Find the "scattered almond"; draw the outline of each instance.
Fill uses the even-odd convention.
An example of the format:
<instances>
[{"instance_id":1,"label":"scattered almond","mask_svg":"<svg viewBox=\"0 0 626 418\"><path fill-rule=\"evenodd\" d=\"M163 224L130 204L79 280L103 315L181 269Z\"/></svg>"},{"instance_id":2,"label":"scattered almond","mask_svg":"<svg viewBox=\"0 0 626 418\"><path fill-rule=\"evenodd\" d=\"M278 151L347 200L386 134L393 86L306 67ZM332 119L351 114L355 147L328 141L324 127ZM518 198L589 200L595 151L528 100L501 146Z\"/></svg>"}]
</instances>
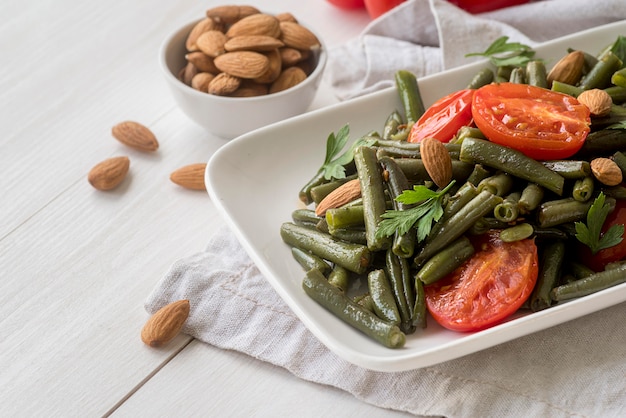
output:
<instances>
[{"instance_id":1,"label":"scattered almond","mask_svg":"<svg viewBox=\"0 0 626 418\"><path fill-rule=\"evenodd\" d=\"M624 178L621 170L617 164L611 159L602 157L593 159L590 164L592 173L597 180L601 183L608 186L614 186L620 184Z\"/></svg>"},{"instance_id":2,"label":"scattered almond","mask_svg":"<svg viewBox=\"0 0 626 418\"><path fill-rule=\"evenodd\" d=\"M207 163L197 163L195 164L191 164L180 168L171 173L170 180L174 183L182 187L194 190L206 190L204 178Z\"/></svg>"},{"instance_id":3,"label":"scattered almond","mask_svg":"<svg viewBox=\"0 0 626 418\"><path fill-rule=\"evenodd\" d=\"M141 331L141 338L144 343L152 347L159 347L165 345L176 337L180 332L189 315L190 309L190 305L188 300L180 300L166 305L153 314L148 320Z\"/></svg>"},{"instance_id":4,"label":"scattered almond","mask_svg":"<svg viewBox=\"0 0 626 418\"><path fill-rule=\"evenodd\" d=\"M353 179L341 185L322 199L316 207L315 212L317 216L324 216L327 210L340 207L360 197L361 193L360 181L357 179Z\"/></svg>"},{"instance_id":5,"label":"scattered almond","mask_svg":"<svg viewBox=\"0 0 626 418\"><path fill-rule=\"evenodd\" d=\"M143 151L154 151L158 149L159 144L154 134L146 127L138 122L130 121L124 121L112 127L112 136L124 144L133 148Z\"/></svg>"},{"instance_id":6,"label":"scattered almond","mask_svg":"<svg viewBox=\"0 0 626 418\"><path fill-rule=\"evenodd\" d=\"M271 84L269 92L272 93L276 93L285 90L294 86L305 80L307 77L306 73L299 67L290 67L281 72L280 76Z\"/></svg>"},{"instance_id":7,"label":"scattered almond","mask_svg":"<svg viewBox=\"0 0 626 418\"><path fill-rule=\"evenodd\" d=\"M110 190L118 186L125 178L129 170L129 166L130 162L128 157L124 156L108 158L107 159L95 165L88 174L88 182L95 188L103 191Z\"/></svg>"},{"instance_id":8,"label":"scattered almond","mask_svg":"<svg viewBox=\"0 0 626 418\"><path fill-rule=\"evenodd\" d=\"M602 117L608 115L611 111L613 101L610 95L605 91L601 89L590 89L582 92L577 98L579 102L588 107L592 116Z\"/></svg>"},{"instance_id":9,"label":"scattered almond","mask_svg":"<svg viewBox=\"0 0 626 418\"><path fill-rule=\"evenodd\" d=\"M448 150L442 142L432 137L428 137L420 142L420 154L425 168L431 179L438 187L442 188L448 185L452 178L452 161Z\"/></svg>"},{"instance_id":10,"label":"scattered almond","mask_svg":"<svg viewBox=\"0 0 626 418\"><path fill-rule=\"evenodd\" d=\"M583 69L585 63L584 54L582 51L573 51L566 55L557 62L549 72L547 76L548 83L551 85L553 81L557 81L568 84L574 85L578 83L582 75Z\"/></svg>"}]
</instances>

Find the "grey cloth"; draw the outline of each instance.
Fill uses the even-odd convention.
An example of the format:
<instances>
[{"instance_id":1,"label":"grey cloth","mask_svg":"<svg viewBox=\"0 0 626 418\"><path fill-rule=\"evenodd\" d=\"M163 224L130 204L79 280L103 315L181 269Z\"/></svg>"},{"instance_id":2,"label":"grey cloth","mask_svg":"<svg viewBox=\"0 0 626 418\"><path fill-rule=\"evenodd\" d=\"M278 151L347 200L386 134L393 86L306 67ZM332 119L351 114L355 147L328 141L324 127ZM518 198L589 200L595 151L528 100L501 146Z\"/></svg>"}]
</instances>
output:
<instances>
[{"instance_id":1,"label":"grey cloth","mask_svg":"<svg viewBox=\"0 0 626 418\"><path fill-rule=\"evenodd\" d=\"M413 371L387 373L368 370L354 365L336 356L312 335L267 282L230 231L224 227L211 238L205 250L175 262L146 300L146 310L150 313L175 300L190 299L191 312L183 331L204 342L221 348L235 350L286 369L302 379L339 388L370 404L423 416L470 417L626 417L626 304L620 304L585 317L454 360ZM371 24L360 38L353 41L362 49L345 45L334 50L329 75L340 97L353 97L388 85L392 72L401 66L422 75L465 63L460 51L481 51L498 35L507 34L515 39L536 42L596 25L626 18L626 3L622 0L550 0L473 17L441 0L410 1ZM371 59L385 53L386 60ZM354 72L342 72L340 68L352 68ZM389 45L402 47L389 50Z\"/></svg>"}]
</instances>

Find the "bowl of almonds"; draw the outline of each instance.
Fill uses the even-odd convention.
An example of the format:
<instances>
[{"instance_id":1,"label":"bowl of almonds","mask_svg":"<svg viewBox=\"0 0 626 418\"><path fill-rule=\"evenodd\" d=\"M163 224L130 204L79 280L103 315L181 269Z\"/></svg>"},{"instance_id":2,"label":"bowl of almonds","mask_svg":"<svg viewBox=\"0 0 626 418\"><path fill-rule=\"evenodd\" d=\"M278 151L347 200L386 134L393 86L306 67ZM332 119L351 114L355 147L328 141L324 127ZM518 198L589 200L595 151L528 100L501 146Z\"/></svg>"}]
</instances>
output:
<instances>
[{"instance_id":1,"label":"bowl of almonds","mask_svg":"<svg viewBox=\"0 0 626 418\"><path fill-rule=\"evenodd\" d=\"M160 53L160 63L170 90L176 102L188 117L214 135L229 139L253 130L305 112L311 104L316 94L326 62L326 52L319 36L289 13L274 14L263 12L252 6L227 5L215 7L206 11L205 16L175 31L163 42Z\"/></svg>"}]
</instances>

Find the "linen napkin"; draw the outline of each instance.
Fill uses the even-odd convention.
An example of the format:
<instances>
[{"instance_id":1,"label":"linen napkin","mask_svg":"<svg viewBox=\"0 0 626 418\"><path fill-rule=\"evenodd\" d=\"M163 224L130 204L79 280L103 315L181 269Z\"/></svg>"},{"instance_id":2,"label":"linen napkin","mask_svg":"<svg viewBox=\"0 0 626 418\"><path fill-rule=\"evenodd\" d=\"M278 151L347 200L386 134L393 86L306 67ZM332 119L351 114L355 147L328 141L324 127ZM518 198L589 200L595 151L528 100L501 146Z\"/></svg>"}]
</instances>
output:
<instances>
[{"instance_id":1,"label":"linen napkin","mask_svg":"<svg viewBox=\"0 0 626 418\"><path fill-rule=\"evenodd\" d=\"M175 300L190 299L191 313L182 331L202 341L224 349L235 350L286 369L299 378L345 390L361 400L376 406L423 416L469 417L488 416L610 417L626 416L626 304L620 304L576 320L448 362L412 371L388 373L368 370L354 365L336 356L312 335L265 280L232 233L225 225L211 238L205 250L175 262L146 300L145 309L150 313ZM626 6L622 0L549 0L474 16L440 0L417 0L408 2L373 22L353 44L336 48L331 55L329 76L339 96L345 99L388 86L396 68L406 68L423 75L466 62L458 57L466 52L483 50L495 37L507 34L514 40L536 42L604 23L626 18Z\"/></svg>"}]
</instances>

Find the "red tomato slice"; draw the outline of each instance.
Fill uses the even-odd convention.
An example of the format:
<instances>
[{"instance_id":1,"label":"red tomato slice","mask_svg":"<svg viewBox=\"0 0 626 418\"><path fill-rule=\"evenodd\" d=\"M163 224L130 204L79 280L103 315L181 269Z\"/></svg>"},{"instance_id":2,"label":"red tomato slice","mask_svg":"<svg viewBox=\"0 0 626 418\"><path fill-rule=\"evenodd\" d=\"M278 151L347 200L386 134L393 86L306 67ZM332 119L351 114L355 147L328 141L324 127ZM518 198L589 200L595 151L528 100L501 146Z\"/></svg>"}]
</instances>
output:
<instances>
[{"instance_id":1,"label":"red tomato slice","mask_svg":"<svg viewBox=\"0 0 626 418\"><path fill-rule=\"evenodd\" d=\"M490 141L518 150L532 158L544 160L568 158L577 152L582 146L590 130L590 114L589 109L570 96L534 86L512 83L494 83L479 88L474 95L472 107L472 114L476 125Z\"/></svg>"},{"instance_id":2,"label":"red tomato slice","mask_svg":"<svg viewBox=\"0 0 626 418\"><path fill-rule=\"evenodd\" d=\"M406 0L366 0L364 1L367 12L373 20L374 19L394 8Z\"/></svg>"},{"instance_id":3,"label":"red tomato slice","mask_svg":"<svg viewBox=\"0 0 626 418\"><path fill-rule=\"evenodd\" d=\"M580 249L579 253L584 263L589 267L596 271L602 271L608 263L619 261L626 258L626 232L625 232L620 243L614 246L599 251L594 255L592 254L590 248L580 242ZM626 225L626 201L622 200L617 200L615 209L608 215L602 228L603 233L607 231L613 225Z\"/></svg>"},{"instance_id":4,"label":"red tomato slice","mask_svg":"<svg viewBox=\"0 0 626 418\"><path fill-rule=\"evenodd\" d=\"M507 243L499 239L499 232L494 232L483 235L475 245L477 251L471 259L445 278L425 287L426 302L429 312L438 323L446 328L457 331L475 331L487 328L500 322L518 310L532 292L537 280L538 272L538 259L537 248L533 239L528 239Z\"/></svg>"},{"instance_id":5,"label":"red tomato slice","mask_svg":"<svg viewBox=\"0 0 626 418\"><path fill-rule=\"evenodd\" d=\"M365 7L364 0L326 0L330 3L340 8L349 10L354 9L358 9L363 8Z\"/></svg>"},{"instance_id":6,"label":"red tomato slice","mask_svg":"<svg viewBox=\"0 0 626 418\"><path fill-rule=\"evenodd\" d=\"M470 125L472 121L472 98L475 90L465 89L450 94L440 99L427 109L426 111L414 125L409 133L408 142L419 142L428 137L432 137L444 142L449 142L461 127Z\"/></svg>"}]
</instances>

